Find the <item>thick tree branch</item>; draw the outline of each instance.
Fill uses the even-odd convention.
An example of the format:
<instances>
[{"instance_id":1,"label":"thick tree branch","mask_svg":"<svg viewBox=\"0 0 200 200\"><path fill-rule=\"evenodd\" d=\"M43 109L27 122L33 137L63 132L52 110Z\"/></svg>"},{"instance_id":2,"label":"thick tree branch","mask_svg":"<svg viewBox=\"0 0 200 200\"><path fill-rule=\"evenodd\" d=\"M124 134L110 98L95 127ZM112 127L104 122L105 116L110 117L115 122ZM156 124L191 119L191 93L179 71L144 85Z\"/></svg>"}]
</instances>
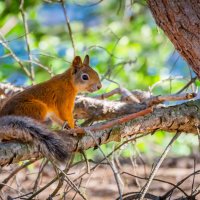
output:
<instances>
[{"instance_id":1,"label":"thick tree branch","mask_svg":"<svg viewBox=\"0 0 200 200\"><path fill-rule=\"evenodd\" d=\"M134 113L138 112L148 107L147 106L147 105L143 103L130 103L114 101L102 100L100 100L88 97L79 96L76 100L75 107L75 118L80 119L86 119L91 118L95 120L95 121L100 120L102 120L116 118L123 115Z\"/></svg>"},{"instance_id":2,"label":"thick tree branch","mask_svg":"<svg viewBox=\"0 0 200 200\"><path fill-rule=\"evenodd\" d=\"M96 146L96 143L93 138L101 144L107 143L111 141L119 141L123 138L127 136L133 136L137 134L143 134L155 132L157 130L163 130L171 132L181 132L197 134L198 132L198 128L200 125L200 100L195 100L197 101L193 101L179 105L164 108L155 108L153 112L147 115L124 123L119 125L116 125L111 128L96 131L92 131L93 137L89 135L85 135L84 137L80 138L67 134L70 131L60 131L60 135L63 141L68 141L68 152L74 152L87 149ZM27 144L23 144L15 141L16 142L4 143L0 143L0 155L8 155L5 157L0 157L0 165L2 166L6 164L13 163L21 160L33 158L37 158L41 156L36 148Z\"/></svg>"}]
</instances>

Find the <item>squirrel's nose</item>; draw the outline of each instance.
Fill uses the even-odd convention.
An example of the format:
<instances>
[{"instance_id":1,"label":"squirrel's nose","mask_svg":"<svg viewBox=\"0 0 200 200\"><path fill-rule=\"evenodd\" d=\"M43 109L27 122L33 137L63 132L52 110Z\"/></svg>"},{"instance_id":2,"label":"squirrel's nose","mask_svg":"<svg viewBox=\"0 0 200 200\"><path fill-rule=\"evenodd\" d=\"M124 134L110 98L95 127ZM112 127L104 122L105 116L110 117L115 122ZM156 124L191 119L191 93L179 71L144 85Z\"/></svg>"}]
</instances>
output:
<instances>
[{"instance_id":1,"label":"squirrel's nose","mask_svg":"<svg viewBox=\"0 0 200 200\"><path fill-rule=\"evenodd\" d=\"M101 83L97 85L97 89L99 90L102 86Z\"/></svg>"}]
</instances>

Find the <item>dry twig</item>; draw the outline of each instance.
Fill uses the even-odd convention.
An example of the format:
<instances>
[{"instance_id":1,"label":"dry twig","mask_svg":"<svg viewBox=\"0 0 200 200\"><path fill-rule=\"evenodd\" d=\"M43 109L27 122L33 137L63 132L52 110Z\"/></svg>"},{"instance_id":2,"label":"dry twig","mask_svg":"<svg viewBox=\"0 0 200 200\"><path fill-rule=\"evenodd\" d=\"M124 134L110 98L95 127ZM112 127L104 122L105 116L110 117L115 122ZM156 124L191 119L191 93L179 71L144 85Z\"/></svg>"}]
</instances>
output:
<instances>
[{"instance_id":1,"label":"dry twig","mask_svg":"<svg viewBox=\"0 0 200 200\"><path fill-rule=\"evenodd\" d=\"M67 27L68 29L70 39L72 44L73 50L73 54L75 57L76 51L75 45L74 41L71 27L69 19L67 15L67 11L65 7L65 1L63 0L61 0L61 4L65 18Z\"/></svg>"},{"instance_id":2,"label":"dry twig","mask_svg":"<svg viewBox=\"0 0 200 200\"><path fill-rule=\"evenodd\" d=\"M141 195L139 199L139 200L143 200L150 186L150 185L154 178L157 172L166 156L169 151L170 150L173 143L179 136L180 134L181 133L177 132L170 142L165 149L158 161L154 167L149 178L147 182L143 188L142 192L141 190Z\"/></svg>"},{"instance_id":3,"label":"dry twig","mask_svg":"<svg viewBox=\"0 0 200 200\"><path fill-rule=\"evenodd\" d=\"M42 163L36 178L33 188L33 191L34 193L37 189L40 179L42 173L44 169L48 162L49 161L44 159Z\"/></svg>"},{"instance_id":4,"label":"dry twig","mask_svg":"<svg viewBox=\"0 0 200 200\"><path fill-rule=\"evenodd\" d=\"M16 55L8 45L2 33L0 31L0 36L2 41L0 41L1 44L9 51L11 55L14 59L24 71L29 78L31 79L31 74L28 69L24 66L22 62Z\"/></svg>"},{"instance_id":5,"label":"dry twig","mask_svg":"<svg viewBox=\"0 0 200 200\"><path fill-rule=\"evenodd\" d=\"M117 186L120 198L120 200L122 200L122 189L120 184L119 181L120 180L118 171L117 170L115 167L106 156L100 146L98 142L99 141L96 141L95 137L94 137L92 132L88 129L89 128L85 129L86 133L90 133L89 134L93 139L101 152L105 159L107 161L113 172L114 176Z\"/></svg>"},{"instance_id":6,"label":"dry twig","mask_svg":"<svg viewBox=\"0 0 200 200\"><path fill-rule=\"evenodd\" d=\"M0 184L0 190L2 190L4 186L8 183L9 180L15 176L18 172L26 167L31 164L35 162L37 160L31 160L27 162L22 165L14 170L14 171L10 173L10 175L3 180Z\"/></svg>"},{"instance_id":7,"label":"dry twig","mask_svg":"<svg viewBox=\"0 0 200 200\"><path fill-rule=\"evenodd\" d=\"M29 32L28 25L25 12L23 6L24 8L24 0L21 0L20 6L20 10L22 17L24 26L25 34L25 38L27 49L28 57L30 61L32 60L32 56L30 52L30 47ZM34 65L33 67L32 62L30 62L30 73L32 82L33 82L35 78Z\"/></svg>"}]
</instances>

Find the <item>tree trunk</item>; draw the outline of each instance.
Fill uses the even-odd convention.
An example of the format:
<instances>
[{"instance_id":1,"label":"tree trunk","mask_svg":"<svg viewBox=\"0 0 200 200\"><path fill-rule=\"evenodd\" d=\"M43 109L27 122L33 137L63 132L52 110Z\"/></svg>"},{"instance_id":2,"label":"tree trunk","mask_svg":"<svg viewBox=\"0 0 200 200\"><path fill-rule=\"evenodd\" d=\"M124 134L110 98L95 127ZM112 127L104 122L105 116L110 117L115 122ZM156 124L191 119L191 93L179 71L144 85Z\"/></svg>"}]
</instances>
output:
<instances>
[{"instance_id":1,"label":"tree trunk","mask_svg":"<svg viewBox=\"0 0 200 200\"><path fill-rule=\"evenodd\" d=\"M147 0L150 9L157 24L164 32L168 37L174 45L177 50L188 63L195 72L200 79L200 0L176 0L178 1L172 0Z\"/></svg>"}]
</instances>

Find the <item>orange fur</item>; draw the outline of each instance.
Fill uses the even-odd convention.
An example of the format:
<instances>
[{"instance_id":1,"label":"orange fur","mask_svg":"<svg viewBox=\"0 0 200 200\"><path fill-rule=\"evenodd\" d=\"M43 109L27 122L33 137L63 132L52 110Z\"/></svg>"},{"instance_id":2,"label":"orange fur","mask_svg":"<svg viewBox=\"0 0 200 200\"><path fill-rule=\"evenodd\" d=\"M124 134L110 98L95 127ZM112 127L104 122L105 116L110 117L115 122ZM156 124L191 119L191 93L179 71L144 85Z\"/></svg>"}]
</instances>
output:
<instances>
[{"instance_id":1,"label":"orange fur","mask_svg":"<svg viewBox=\"0 0 200 200\"><path fill-rule=\"evenodd\" d=\"M101 88L101 84L99 78L97 74L89 65L89 57L86 55L83 64L79 56L76 56L73 61L72 65L67 71L62 74L57 75L45 82L38 84L27 89L15 95L7 101L0 112L0 116L8 115L12 115L27 116L35 119L43 123L47 118L51 118L54 121L62 125L66 120L70 128L74 128L74 121L73 114L74 104L75 98L78 92L83 91L94 91ZM83 80L83 74L86 74L89 78L89 80Z\"/></svg>"}]
</instances>

